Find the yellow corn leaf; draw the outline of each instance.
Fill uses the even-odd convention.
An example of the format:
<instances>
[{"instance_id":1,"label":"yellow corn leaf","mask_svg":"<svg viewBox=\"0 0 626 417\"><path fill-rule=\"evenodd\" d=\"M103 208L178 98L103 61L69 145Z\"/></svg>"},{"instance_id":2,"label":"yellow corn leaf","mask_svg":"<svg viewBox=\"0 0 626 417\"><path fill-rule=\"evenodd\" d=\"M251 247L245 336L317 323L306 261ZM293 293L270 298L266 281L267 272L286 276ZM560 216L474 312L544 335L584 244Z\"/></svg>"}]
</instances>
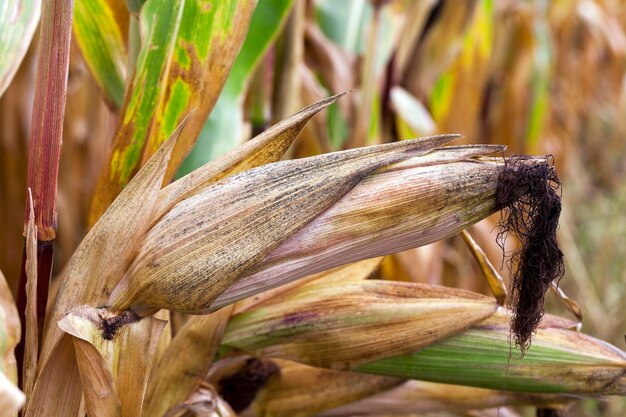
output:
<instances>
[{"instance_id":1,"label":"yellow corn leaf","mask_svg":"<svg viewBox=\"0 0 626 417\"><path fill-rule=\"evenodd\" d=\"M8 416L16 415L19 409L25 401L25 396L16 386L18 380L17 375L17 366L14 351L15 347L20 339L21 329L19 317L11 291L1 271L0 272L0 410L5 410Z\"/></svg>"},{"instance_id":2,"label":"yellow corn leaf","mask_svg":"<svg viewBox=\"0 0 626 417\"><path fill-rule=\"evenodd\" d=\"M16 384L18 379L17 376L17 368L14 350L21 337L21 327L18 312L10 289L2 272L0 270L0 369L10 381Z\"/></svg>"},{"instance_id":3,"label":"yellow corn leaf","mask_svg":"<svg viewBox=\"0 0 626 417\"><path fill-rule=\"evenodd\" d=\"M9 380L5 374L0 369L0 409L3 417L16 416L19 410L25 402L25 396L13 382Z\"/></svg>"},{"instance_id":4,"label":"yellow corn leaf","mask_svg":"<svg viewBox=\"0 0 626 417\"><path fill-rule=\"evenodd\" d=\"M128 68L128 55L127 50L129 18L128 8L125 3L118 0L76 0L75 5L73 26L75 39L81 51L83 58L107 102L113 108L118 109L123 105Z\"/></svg>"}]
</instances>

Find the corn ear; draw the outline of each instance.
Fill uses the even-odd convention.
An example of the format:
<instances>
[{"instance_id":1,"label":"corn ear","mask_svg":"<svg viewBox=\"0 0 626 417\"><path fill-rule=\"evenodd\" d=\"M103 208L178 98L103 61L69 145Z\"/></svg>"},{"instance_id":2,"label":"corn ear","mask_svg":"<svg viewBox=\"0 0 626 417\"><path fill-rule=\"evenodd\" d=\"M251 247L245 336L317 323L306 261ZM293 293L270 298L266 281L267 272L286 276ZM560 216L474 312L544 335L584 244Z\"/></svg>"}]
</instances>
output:
<instances>
[{"instance_id":1,"label":"corn ear","mask_svg":"<svg viewBox=\"0 0 626 417\"><path fill-rule=\"evenodd\" d=\"M277 248L249 273L244 275L215 300L211 308L215 309L238 300L308 275L358 260L384 255L427 244L449 237L497 211L495 196L501 164L496 160L477 159L477 157L501 151L503 147L490 145L447 147L391 165L364 180L342 199Z\"/></svg>"},{"instance_id":2,"label":"corn ear","mask_svg":"<svg viewBox=\"0 0 626 417\"><path fill-rule=\"evenodd\" d=\"M161 333L166 323L162 320L147 318L139 320L131 315L123 316L116 316L107 310L87 307L81 307L70 312L58 325L61 329L72 336L86 401L88 415L93 416L140 416L147 379L153 363L152 359ZM113 322L106 320L118 320Z\"/></svg>"},{"instance_id":3,"label":"corn ear","mask_svg":"<svg viewBox=\"0 0 626 417\"><path fill-rule=\"evenodd\" d=\"M413 380L406 382L399 386L346 405L320 413L316 417L345 417L358 416L362 417L404 413L421 415L425 413L443 412L450 410L465 410L482 409L498 407L527 405L536 406L548 406L552 408L561 408L576 399L572 397L549 394L512 393L497 390L491 390L479 388L458 386Z\"/></svg>"},{"instance_id":4,"label":"corn ear","mask_svg":"<svg viewBox=\"0 0 626 417\"><path fill-rule=\"evenodd\" d=\"M209 185L225 177L266 164L279 161L310 119L319 112L333 103L347 93L341 93L321 100L307 107L274 125L262 133L215 160L208 163L162 189L159 194L153 216L155 222L179 202L200 192Z\"/></svg>"},{"instance_id":5,"label":"corn ear","mask_svg":"<svg viewBox=\"0 0 626 417\"><path fill-rule=\"evenodd\" d=\"M490 318L457 335L440 341L408 355L398 355L359 366L358 371L406 378L513 391L553 393L568 393L602 395L626 395L626 353L607 343L584 334L565 329L563 320L547 318L537 331L531 347L522 358L519 351L510 345L510 318L503 310Z\"/></svg>"},{"instance_id":6,"label":"corn ear","mask_svg":"<svg viewBox=\"0 0 626 417\"><path fill-rule=\"evenodd\" d=\"M358 365L401 352L412 352L451 335L487 318L495 312L496 305L493 299L465 291L412 283L367 280L354 282L330 284L314 282L295 289L281 297L280 301L263 303L252 309L233 318L229 323L222 341L224 347L243 351L248 354L293 360L310 365L343 370L348 370Z\"/></svg>"},{"instance_id":7,"label":"corn ear","mask_svg":"<svg viewBox=\"0 0 626 417\"><path fill-rule=\"evenodd\" d=\"M414 156L426 153L458 137L457 135L443 135L418 140L401 142L321 155L309 158L273 163L232 176L179 203L148 232L138 255L109 298L109 305L118 310L130 309L142 315L150 314L161 308L196 314L209 311L212 301L250 268L256 265L288 238L334 204L364 178L380 167Z\"/></svg>"},{"instance_id":8,"label":"corn ear","mask_svg":"<svg viewBox=\"0 0 626 417\"><path fill-rule=\"evenodd\" d=\"M315 415L319 412L350 403L396 386L402 383L401 379L316 368L289 361L278 360L274 361L280 368L280 376L270 381L257 395L255 400L250 407L251 414L257 417L306 417Z\"/></svg>"},{"instance_id":9,"label":"corn ear","mask_svg":"<svg viewBox=\"0 0 626 417\"><path fill-rule=\"evenodd\" d=\"M212 314L191 317L188 321L175 336L161 359L155 367L150 377L146 391L146 395L142 417L160 417L170 410L183 403L207 374L219 345L224 329L232 311L232 305Z\"/></svg>"}]
</instances>

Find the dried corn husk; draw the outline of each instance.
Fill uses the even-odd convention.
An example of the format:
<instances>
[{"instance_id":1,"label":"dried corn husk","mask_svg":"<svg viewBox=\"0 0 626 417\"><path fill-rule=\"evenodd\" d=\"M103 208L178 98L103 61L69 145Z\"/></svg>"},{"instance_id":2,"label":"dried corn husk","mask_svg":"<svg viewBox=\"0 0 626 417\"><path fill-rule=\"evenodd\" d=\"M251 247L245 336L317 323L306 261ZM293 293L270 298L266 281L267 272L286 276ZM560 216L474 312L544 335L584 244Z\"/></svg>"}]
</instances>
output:
<instances>
[{"instance_id":1,"label":"dried corn husk","mask_svg":"<svg viewBox=\"0 0 626 417\"><path fill-rule=\"evenodd\" d=\"M321 100L307 107L274 125L254 138L215 160L208 163L164 188L160 191L153 215L155 222L179 202L200 192L208 185L225 177L266 164L280 160L306 124L313 116L333 103L347 93L342 93Z\"/></svg>"},{"instance_id":2,"label":"dried corn husk","mask_svg":"<svg viewBox=\"0 0 626 417\"><path fill-rule=\"evenodd\" d=\"M276 302L268 301L231 319L222 340L224 348L238 349L248 354L288 359L311 365L344 370L351 369L358 365L399 352L412 352L458 332L492 315L497 308L493 299L474 293L455 289L400 282L367 280L343 283L310 283L282 295Z\"/></svg>"},{"instance_id":3,"label":"dried corn husk","mask_svg":"<svg viewBox=\"0 0 626 417\"><path fill-rule=\"evenodd\" d=\"M90 416L139 416L141 412L146 382L153 363L152 359L161 333L166 323L161 320L150 318L139 319L130 314L121 316L116 316L106 309L82 307L71 311L58 325L61 329L72 336L83 388L87 410ZM106 320L118 320L113 322Z\"/></svg>"},{"instance_id":4,"label":"dried corn husk","mask_svg":"<svg viewBox=\"0 0 626 417\"><path fill-rule=\"evenodd\" d=\"M518 350L510 345L509 316L502 310L490 318L457 335L440 341L412 354L396 356L359 366L358 371L406 378L513 391L552 393L575 393L601 395L626 395L626 353L607 343L584 334L565 329L571 324L548 316L537 331L531 347L522 358Z\"/></svg>"},{"instance_id":5,"label":"dried corn husk","mask_svg":"<svg viewBox=\"0 0 626 417\"><path fill-rule=\"evenodd\" d=\"M159 362L155 367L148 382L142 417L161 417L169 410L184 402L201 381L206 377L220 342L224 329L232 311L232 307L227 307L212 314L192 317L175 336Z\"/></svg>"},{"instance_id":6,"label":"dried corn husk","mask_svg":"<svg viewBox=\"0 0 626 417\"><path fill-rule=\"evenodd\" d=\"M317 414L321 417L361 417L388 414L414 413L420 415L431 412L440 412L448 410L466 410L510 406L530 405L537 406L548 406L552 408L560 408L576 398L572 397L546 394L510 393L498 390L490 390L479 388L458 386L413 380L406 382L399 386L353 403Z\"/></svg>"},{"instance_id":7,"label":"dried corn husk","mask_svg":"<svg viewBox=\"0 0 626 417\"><path fill-rule=\"evenodd\" d=\"M316 368L284 360L274 360L280 368L280 376L272 379L257 395L255 400L247 411L241 416L274 417L308 417L344 404L350 403L388 389L402 383L401 379Z\"/></svg>"},{"instance_id":8,"label":"dried corn husk","mask_svg":"<svg viewBox=\"0 0 626 417\"><path fill-rule=\"evenodd\" d=\"M501 160L474 158L479 156L501 151L501 146L478 145L463 147L447 147L393 165L367 178L333 206L277 248L255 268L236 282L215 300L211 307L213 309L305 276L347 263L425 245L451 236L497 211L495 196Z\"/></svg>"},{"instance_id":9,"label":"dried corn husk","mask_svg":"<svg viewBox=\"0 0 626 417\"><path fill-rule=\"evenodd\" d=\"M380 266L385 257L379 257L364 260L324 271L278 287L261 292L236 303L234 313L238 314L247 310L267 300L271 299L302 285L314 281L318 283L336 283L365 280L372 276Z\"/></svg>"},{"instance_id":10,"label":"dried corn husk","mask_svg":"<svg viewBox=\"0 0 626 417\"><path fill-rule=\"evenodd\" d=\"M443 135L322 155L304 159L276 162L232 176L179 203L147 233L139 253L123 278L111 294L108 302L113 308L121 310L131 309L143 315L165 308L191 313L209 312L213 300L248 270L253 267L291 236L333 205L360 182L378 168L415 156L426 153L458 137L454 135Z\"/></svg>"}]
</instances>

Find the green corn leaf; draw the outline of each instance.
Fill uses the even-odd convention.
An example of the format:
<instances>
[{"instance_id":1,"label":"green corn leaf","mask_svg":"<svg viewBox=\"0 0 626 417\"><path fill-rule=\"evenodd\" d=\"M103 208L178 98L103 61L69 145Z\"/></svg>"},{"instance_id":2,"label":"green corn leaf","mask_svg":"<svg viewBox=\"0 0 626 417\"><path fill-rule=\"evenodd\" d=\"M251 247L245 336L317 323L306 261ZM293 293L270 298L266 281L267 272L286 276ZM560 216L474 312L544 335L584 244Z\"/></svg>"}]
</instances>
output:
<instances>
[{"instance_id":1,"label":"green corn leaf","mask_svg":"<svg viewBox=\"0 0 626 417\"><path fill-rule=\"evenodd\" d=\"M256 8L251 20L248 34L229 75L223 90L192 151L182 165L179 176L183 176L235 147L244 136L243 103L243 97L250 79L260 61L267 51L269 46L278 35L292 5L294 0L261 0Z\"/></svg>"},{"instance_id":2,"label":"green corn leaf","mask_svg":"<svg viewBox=\"0 0 626 417\"><path fill-rule=\"evenodd\" d=\"M89 219L92 225L137 171L170 135L185 116L195 108L194 114L173 150L165 182L169 182L180 163L192 147L223 86L231 66L242 44L255 3L255 0L213 2L205 0L171 0L165 1L149 0L142 7L139 20L143 43L137 59L136 70L116 128L112 152L98 181Z\"/></svg>"}]
</instances>

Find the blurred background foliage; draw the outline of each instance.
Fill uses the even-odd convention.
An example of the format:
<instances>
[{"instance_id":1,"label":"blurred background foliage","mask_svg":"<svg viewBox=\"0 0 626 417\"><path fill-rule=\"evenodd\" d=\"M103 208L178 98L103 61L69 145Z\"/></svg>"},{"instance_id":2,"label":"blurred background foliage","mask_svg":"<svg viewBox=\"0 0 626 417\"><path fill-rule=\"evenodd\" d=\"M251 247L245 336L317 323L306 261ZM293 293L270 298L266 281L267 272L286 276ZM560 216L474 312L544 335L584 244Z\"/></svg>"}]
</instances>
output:
<instances>
[{"instance_id":1,"label":"blurred background foliage","mask_svg":"<svg viewBox=\"0 0 626 417\"><path fill-rule=\"evenodd\" d=\"M626 13L622 0L387 0L294 0L259 0L244 45L197 143L178 175L187 173L304 106L329 95L353 89L352 93L314 119L305 129L288 156L297 158L329 151L441 133L462 133L462 143L507 144L507 154L553 154L563 183L564 213L558 237L565 253L567 272L561 287L582 306L585 316L582 330L623 348L626 319L626 216L625 150L626 146ZM81 53L75 35L70 66L67 106L58 191L58 233L55 271L59 272L86 232L88 206L98 176L109 151L127 71L122 64L112 80L97 81L97 70ZM15 77L0 100L0 268L15 289L20 267L28 134L33 95L35 58L33 42ZM476 291L487 291L482 275L460 237L387 257L380 272L383 277L455 286ZM626 414L624 401L616 398L603 401L582 401L569 415L618 416ZM496 265L503 256L494 239L495 217L473 227L472 233ZM550 296L548 311L567 314L559 302ZM124 32L132 15L120 13L117 17ZM120 59L132 61L133 51L119 50Z\"/></svg>"}]
</instances>

